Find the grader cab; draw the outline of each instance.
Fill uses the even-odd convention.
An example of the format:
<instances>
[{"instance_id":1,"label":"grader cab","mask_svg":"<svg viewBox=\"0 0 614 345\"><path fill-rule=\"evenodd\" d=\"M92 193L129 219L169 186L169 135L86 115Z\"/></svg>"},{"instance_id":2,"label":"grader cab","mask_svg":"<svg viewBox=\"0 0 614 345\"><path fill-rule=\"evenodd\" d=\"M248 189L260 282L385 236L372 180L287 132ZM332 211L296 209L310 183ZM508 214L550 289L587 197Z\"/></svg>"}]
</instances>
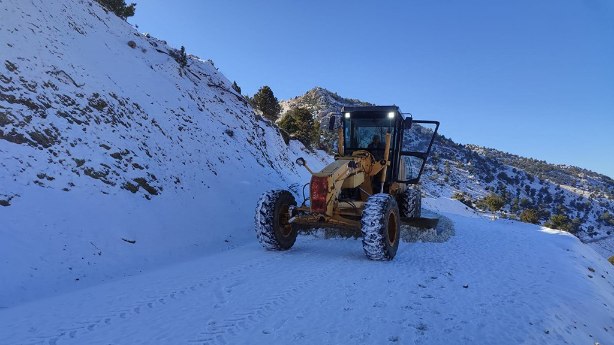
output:
<instances>
[{"instance_id":1,"label":"grader cab","mask_svg":"<svg viewBox=\"0 0 614 345\"><path fill-rule=\"evenodd\" d=\"M401 224L421 226L433 226L433 220L421 218L421 194L419 183L426 161L430 153L439 125L439 121L420 121L401 113L397 106L370 106L366 107L343 107L340 117L341 126L336 116L331 117L329 129L338 131L338 152L331 163L319 172L313 172L302 158L297 159L297 164L305 167L312 175L309 185L309 194L299 206L290 192L285 190L274 190L263 194L258 203L255 218L255 227L259 242L266 248L272 250L288 250L294 245L298 230L302 228L340 228L353 231L362 236L363 248L367 258L374 260L392 260L396 254L399 245Z\"/></svg>"}]
</instances>

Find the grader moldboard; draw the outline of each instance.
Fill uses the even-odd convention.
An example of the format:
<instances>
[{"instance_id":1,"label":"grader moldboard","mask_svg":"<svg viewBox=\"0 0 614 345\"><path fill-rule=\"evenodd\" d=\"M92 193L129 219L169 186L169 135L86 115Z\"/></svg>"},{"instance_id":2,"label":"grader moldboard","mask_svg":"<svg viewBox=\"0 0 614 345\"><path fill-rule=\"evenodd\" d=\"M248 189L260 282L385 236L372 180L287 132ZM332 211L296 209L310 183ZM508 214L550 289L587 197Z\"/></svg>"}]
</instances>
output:
<instances>
[{"instance_id":1,"label":"grader moldboard","mask_svg":"<svg viewBox=\"0 0 614 345\"><path fill-rule=\"evenodd\" d=\"M264 193L257 204L255 219L255 226L258 240L268 250L289 250L294 244L300 228L339 228L352 231L362 236L363 250L370 260L392 260L395 256L399 245L401 224L431 228L436 227L437 219L421 218L421 192L418 184L439 126L439 122L415 120L400 111L397 106L370 106L366 107L343 107L341 113L341 126L337 126L337 116L331 116L329 129L333 130L338 127L338 152L334 161L319 172L312 171L301 157L295 162L304 167L312 174L309 197L298 207L293 195L287 190L275 190Z\"/></svg>"}]
</instances>

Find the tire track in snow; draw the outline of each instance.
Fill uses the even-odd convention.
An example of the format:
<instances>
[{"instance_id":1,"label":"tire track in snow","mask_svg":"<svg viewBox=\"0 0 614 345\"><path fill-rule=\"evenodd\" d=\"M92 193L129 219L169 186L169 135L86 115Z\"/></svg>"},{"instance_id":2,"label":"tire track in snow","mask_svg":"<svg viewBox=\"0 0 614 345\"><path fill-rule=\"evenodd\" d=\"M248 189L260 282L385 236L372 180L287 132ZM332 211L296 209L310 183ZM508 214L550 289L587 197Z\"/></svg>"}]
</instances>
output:
<instances>
[{"instance_id":1,"label":"tire track in snow","mask_svg":"<svg viewBox=\"0 0 614 345\"><path fill-rule=\"evenodd\" d=\"M350 258L328 259L316 254L307 256L309 263L304 262L305 257L301 257L301 267L319 267L309 271L299 279L293 281L285 288L267 297L260 298L254 303L231 313L229 316L210 320L205 331L200 332L198 337L188 340L188 344L213 345L233 344L232 338L238 336L242 333L251 330L253 326L273 315L275 311L293 301L295 296L304 290L330 276L333 271L337 271L339 266L343 267ZM294 260L282 262L290 267L275 267L274 271L267 273L274 274L279 270L291 268ZM272 327L276 331L283 327L287 320L278 320ZM322 266L323 261L329 263ZM280 257L286 256L280 253ZM267 330L262 330L266 334Z\"/></svg>"}]
</instances>

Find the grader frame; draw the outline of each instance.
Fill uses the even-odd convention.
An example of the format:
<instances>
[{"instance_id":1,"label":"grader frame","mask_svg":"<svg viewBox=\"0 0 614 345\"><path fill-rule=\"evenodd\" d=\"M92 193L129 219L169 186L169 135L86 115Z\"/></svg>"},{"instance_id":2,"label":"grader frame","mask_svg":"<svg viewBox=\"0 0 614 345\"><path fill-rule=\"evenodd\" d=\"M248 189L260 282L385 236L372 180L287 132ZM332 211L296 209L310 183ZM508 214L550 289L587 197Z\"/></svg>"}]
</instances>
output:
<instances>
[{"instance_id":1,"label":"grader frame","mask_svg":"<svg viewBox=\"0 0 614 345\"><path fill-rule=\"evenodd\" d=\"M439 122L416 120L400 112L398 106L370 106L366 107L343 107L340 116L332 115L328 129L333 130L338 127L338 151L333 162L320 171L314 173L302 158L297 159L296 163L306 168L311 174L309 197L304 197L301 205L297 205L292 195L286 191L272 191L262 197L258 205L256 216L256 228L259 241L268 249L285 250L293 246L298 228L337 228L350 229L363 236L363 247L368 258L389 260L393 258L398 248L400 224L419 225L434 225L421 217L421 192L418 184L439 127ZM412 142L422 142L422 150L412 149ZM420 129L419 134L409 135L412 128ZM433 126L428 131L425 126ZM337 126L340 117L342 124ZM385 138L382 144L381 137Z\"/></svg>"}]
</instances>

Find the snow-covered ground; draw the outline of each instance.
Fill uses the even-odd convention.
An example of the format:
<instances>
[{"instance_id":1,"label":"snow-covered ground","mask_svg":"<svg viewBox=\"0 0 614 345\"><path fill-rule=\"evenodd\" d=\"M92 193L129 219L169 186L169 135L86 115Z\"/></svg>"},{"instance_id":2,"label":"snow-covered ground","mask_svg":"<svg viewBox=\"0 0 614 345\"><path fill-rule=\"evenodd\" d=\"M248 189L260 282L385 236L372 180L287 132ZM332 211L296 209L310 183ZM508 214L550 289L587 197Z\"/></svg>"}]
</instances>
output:
<instances>
[{"instance_id":1,"label":"snow-covered ground","mask_svg":"<svg viewBox=\"0 0 614 345\"><path fill-rule=\"evenodd\" d=\"M0 310L0 344L387 344L610 344L614 342L614 271L607 261L573 236L527 224L504 220L493 221L467 211L459 202L446 199L430 199L425 204L453 221L457 234L445 243L402 243L393 262L372 262L364 257L360 240L300 236L293 250L285 252L267 252L254 240L228 250L101 285Z\"/></svg>"}]
</instances>

